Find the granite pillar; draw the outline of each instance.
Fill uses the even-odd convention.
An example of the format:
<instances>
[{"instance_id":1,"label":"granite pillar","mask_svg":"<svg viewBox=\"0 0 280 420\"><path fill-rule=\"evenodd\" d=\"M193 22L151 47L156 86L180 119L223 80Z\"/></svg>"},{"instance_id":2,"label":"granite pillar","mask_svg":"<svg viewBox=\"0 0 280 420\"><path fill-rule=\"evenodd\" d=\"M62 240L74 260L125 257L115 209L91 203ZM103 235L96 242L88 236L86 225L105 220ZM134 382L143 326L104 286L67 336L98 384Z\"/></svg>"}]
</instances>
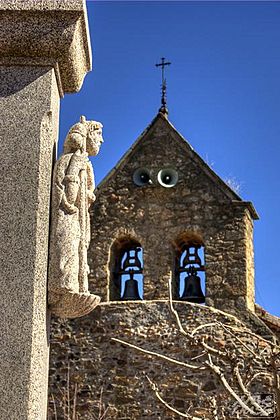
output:
<instances>
[{"instance_id":1,"label":"granite pillar","mask_svg":"<svg viewBox=\"0 0 280 420\"><path fill-rule=\"evenodd\" d=\"M85 75L91 68L91 52L88 34L85 4L83 0L0 0L0 136L2 149L0 171L1 204L0 209L0 316L1 320L0 335L0 419L17 419L40 420L46 418L48 364L49 352L49 315L46 304L51 183L52 169L56 156L60 98L63 94L79 91Z\"/></svg>"}]
</instances>

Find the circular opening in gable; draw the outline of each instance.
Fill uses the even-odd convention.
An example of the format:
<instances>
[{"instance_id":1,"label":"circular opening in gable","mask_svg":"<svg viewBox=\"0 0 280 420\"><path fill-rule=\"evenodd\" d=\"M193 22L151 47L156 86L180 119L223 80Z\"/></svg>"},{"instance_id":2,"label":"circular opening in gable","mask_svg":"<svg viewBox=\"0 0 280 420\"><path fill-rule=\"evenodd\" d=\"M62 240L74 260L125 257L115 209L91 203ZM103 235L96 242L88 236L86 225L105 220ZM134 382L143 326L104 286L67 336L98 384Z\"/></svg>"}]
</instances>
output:
<instances>
[{"instance_id":1,"label":"circular opening in gable","mask_svg":"<svg viewBox=\"0 0 280 420\"><path fill-rule=\"evenodd\" d=\"M160 185L166 188L171 188L175 186L177 184L178 180L178 174L176 170L172 168L165 168L167 169L162 169L158 174L158 181Z\"/></svg>"}]
</instances>

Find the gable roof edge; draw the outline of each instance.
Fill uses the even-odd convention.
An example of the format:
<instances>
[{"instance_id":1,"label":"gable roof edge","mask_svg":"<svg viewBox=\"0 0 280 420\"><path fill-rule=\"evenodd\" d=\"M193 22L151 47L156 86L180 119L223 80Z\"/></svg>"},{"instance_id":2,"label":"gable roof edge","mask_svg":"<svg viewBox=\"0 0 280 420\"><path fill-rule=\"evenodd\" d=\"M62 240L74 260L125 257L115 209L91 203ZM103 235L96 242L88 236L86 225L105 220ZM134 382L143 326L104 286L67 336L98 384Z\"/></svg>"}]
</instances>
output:
<instances>
[{"instance_id":1,"label":"gable roof edge","mask_svg":"<svg viewBox=\"0 0 280 420\"><path fill-rule=\"evenodd\" d=\"M133 152L139 143L152 128L159 119L161 119L167 123L178 138L174 137L172 138L182 147L186 147L191 154L191 157L200 167L203 171L219 188L231 201L247 208L253 220L258 220L259 218L258 214L254 207L252 202L245 201L222 179L203 159L194 149L192 146L173 125L163 113L159 112L146 128L137 138L128 150L123 155L116 164L96 187L96 194L100 193L99 192L106 183L118 170L127 159Z\"/></svg>"},{"instance_id":2,"label":"gable roof edge","mask_svg":"<svg viewBox=\"0 0 280 420\"><path fill-rule=\"evenodd\" d=\"M228 199L239 201L243 201L241 197L218 175L203 159L195 150L190 144L176 128L168 121L169 124L177 135L179 136L182 141L182 146L189 148L193 158L195 162L199 165L206 175L210 177L214 183L218 184L222 192L227 195Z\"/></svg>"},{"instance_id":3,"label":"gable roof edge","mask_svg":"<svg viewBox=\"0 0 280 420\"><path fill-rule=\"evenodd\" d=\"M146 128L137 138L131 146L122 156L118 161L116 164L102 180L97 186L95 191L98 192L102 187L115 173L121 166L122 164L132 152L133 152L137 145L140 141L147 133L152 127L155 123L159 116L166 119L161 113L158 113L154 119L152 121Z\"/></svg>"}]
</instances>

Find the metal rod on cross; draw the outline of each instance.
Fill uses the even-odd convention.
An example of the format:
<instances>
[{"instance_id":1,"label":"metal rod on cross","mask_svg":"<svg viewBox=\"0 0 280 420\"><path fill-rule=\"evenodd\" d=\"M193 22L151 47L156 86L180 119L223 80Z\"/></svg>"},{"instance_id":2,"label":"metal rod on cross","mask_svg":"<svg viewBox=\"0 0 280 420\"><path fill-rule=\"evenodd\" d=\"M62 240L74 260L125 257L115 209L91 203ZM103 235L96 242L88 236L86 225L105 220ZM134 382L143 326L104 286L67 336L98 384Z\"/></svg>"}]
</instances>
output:
<instances>
[{"instance_id":1,"label":"metal rod on cross","mask_svg":"<svg viewBox=\"0 0 280 420\"><path fill-rule=\"evenodd\" d=\"M159 67L161 67L162 71L162 80L161 89L162 93L161 98L161 107L159 111L167 115L168 113L166 98L166 89L167 87L166 80L164 72L165 66L169 65L172 63L170 62L165 62L165 58L163 56L161 59L161 63L158 63L154 66Z\"/></svg>"}]
</instances>

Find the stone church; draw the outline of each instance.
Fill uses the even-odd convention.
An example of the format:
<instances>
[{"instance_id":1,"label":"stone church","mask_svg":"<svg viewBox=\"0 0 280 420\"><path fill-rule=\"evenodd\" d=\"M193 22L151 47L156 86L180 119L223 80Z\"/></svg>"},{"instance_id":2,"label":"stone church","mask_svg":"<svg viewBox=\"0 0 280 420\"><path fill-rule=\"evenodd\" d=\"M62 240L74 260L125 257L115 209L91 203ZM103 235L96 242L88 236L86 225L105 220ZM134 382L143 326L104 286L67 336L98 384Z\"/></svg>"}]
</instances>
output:
<instances>
[{"instance_id":1,"label":"stone church","mask_svg":"<svg viewBox=\"0 0 280 420\"><path fill-rule=\"evenodd\" d=\"M49 419L160 419L164 420L185 418L200 419L279 418L279 360L275 356L279 351L278 343L280 328L280 321L255 304L254 285L253 221L259 218L252 203L242 200L203 160L168 120L167 113L160 111L151 123L96 189L96 200L91 210L91 243L88 256L90 267L90 290L101 297L101 304L90 315L74 320L52 319L50 371Z\"/></svg>"}]
</instances>

